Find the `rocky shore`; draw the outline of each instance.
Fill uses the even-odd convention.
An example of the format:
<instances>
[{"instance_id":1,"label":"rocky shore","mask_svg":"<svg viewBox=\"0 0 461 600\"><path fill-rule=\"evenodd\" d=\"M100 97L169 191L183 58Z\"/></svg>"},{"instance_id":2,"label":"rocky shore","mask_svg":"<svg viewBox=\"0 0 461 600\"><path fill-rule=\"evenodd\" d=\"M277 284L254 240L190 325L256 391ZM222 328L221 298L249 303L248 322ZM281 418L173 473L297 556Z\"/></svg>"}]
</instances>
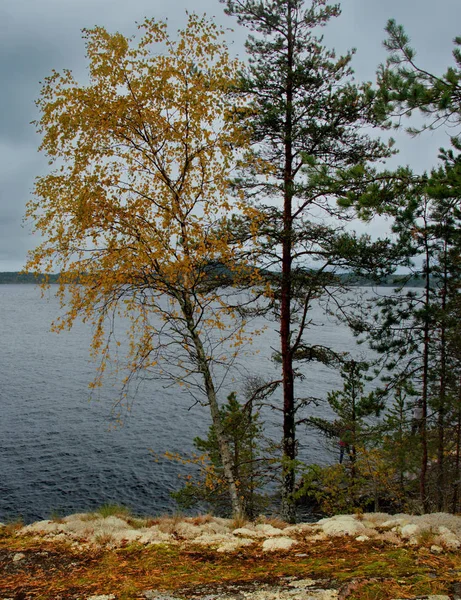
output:
<instances>
[{"instance_id":1,"label":"rocky shore","mask_svg":"<svg viewBox=\"0 0 461 600\"><path fill-rule=\"evenodd\" d=\"M262 518L255 523L240 522L208 516L186 518L166 517L155 519L137 518L127 514L114 514L107 516L97 513L80 513L59 519L45 520L17 528L14 532L14 547L9 548L0 554L0 562L11 581L20 570L26 573L32 554L21 546L21 540L28 540L29 545L39 541L52 547L60 544L77 553L93 552L98 548L116 551L133 546L137 548L167 547L190 555L200 549L216 556L237 554L241 557L247 552L253 557L283 556L285 561L294 560L301 561L308 556L310 548L329 547L329 553L350 544L366 549L379 545L398 548L423 549L427 556L440 557L457 553L461 546L461 517L440 513L418 516L398 514L373 513L337 516L323 519L315 523L285 524L280 521ZM355 578L339 583L321 576L306 578L300 570L299 576L279 577L276 582L248 581L244 583L227 581L221 585L216 584L169 592L152 589L137 590L133 598L152 600L287 600L338 600L361 597L354 594ZM85 600L117 600L126 596L107 593L90 595L56 596L63 600L70 597ZM461 583L458 596L456 584L451 595L412 596L434 600L461 599ZM0 594L0 600L10 600L50 596L18 595ZM44 564L51 551L45 550L40 553ZM0 533L8 528L0 523ZM390 598L383 593L382 598Z\"/></svg>"},{"instance_id":2,"label":"rocky shore","mask_svg":"<svg viewBox=\"0 0 461 600\"><path fill-rule=\"evenodd\" d=\"M245 523L237 527L235 521L210 516L187 518L140 519L128 516L103 516L96 513L79 513L60 519L39 521L18 530L17 535L35 535L52 540L69 540L79 544L95 544L102 542L113 547L135 541L142 544L192 544L215 547L218 552L233 552L244 546L259 545L264 552L287 550L295 552L300 537L312 541L348 536L360 542L372 539L382 540L396 545L403 544L416 545L430 537L433 542L430 549L435 553L457 550L461 547L461 517L443 513L436 513L420 516L404 514L391 515L384 513L370 513L354 515L341 515L322 519L314 523L302 523L290 525L275 521L276 527L269 520L261 519L259 523Z\"/></svg>"}]
</instances>

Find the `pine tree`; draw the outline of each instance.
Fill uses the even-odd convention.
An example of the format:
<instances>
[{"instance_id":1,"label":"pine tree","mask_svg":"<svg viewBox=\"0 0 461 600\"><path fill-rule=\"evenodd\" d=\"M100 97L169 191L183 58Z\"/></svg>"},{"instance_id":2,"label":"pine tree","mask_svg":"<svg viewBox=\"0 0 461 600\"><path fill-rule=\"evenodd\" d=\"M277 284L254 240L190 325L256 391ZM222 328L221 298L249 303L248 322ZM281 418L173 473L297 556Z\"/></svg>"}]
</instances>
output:
<instances>
[{"instance_id":1,"label":"pine tree","mask_svg":"<svg viewBox=\"0 0 461 600\"><path fill-rule=\"evenodd\" d=\"M330 407L337 417L334 421L313 417L309 419L309 423L329 436L333 435L339 440L341 449L340 462L342 462L343 452L347 453L352 465L351 473L353 481L355 477L355 464L357 456L357 446L366 444L372 436L373 429L367 421L369 416L378 416L384 406L381 396L374 392L365 393L364 377L369 368L368 363L349 359L344 361L341 370L341 374L343 381L343 388L328 393L327 399Z\"/></svg>"},{"instance_id":2,"label":"pine tree","mask_svg":"<svg viewBox=\"0 0 461 600\"><path fill-rule=\"evenodd\" d=\"M347 193L339 176L333 188L327 176L337 170L354 168L362 171L368 163L389 155L390 150L365 131L377 125L369 85L358 86L352 82L351 53L337 57L335 52L327 49L314 31L341 13L338 5L328 5L326 0L313 0L305 6L303 0L220 0L226 4L227 12L254 33L247 41L249 64L243 74L239 91L249 99L249 110L245 113L254 143L254 151L262 166L260 173L256 167L243 173L236 186L257 202L265 218L257 232L264 243L258 260L268 269L280 271L280 276L271 278L273 304L280 326L280 360L282 367L283 408L282 517L291 522L295 520L294 492L296 461L296 413L300 405L296 400L295 379L299 372L294 365L296 360L329 360L332 353L320 347L313 348L303 336L310 325L309 314L313 301L323 297L335 301L327 290L338 283L331 275L335 268L346 268L373 262L377 254L370 251L371 241L345 233L339 212L333 203L334 198Z\"/></svg>"},{"instance_id":3,"label":"pine tree","mask_svg":"<svg viewBox=\"0 0 461 600\"><path fill-rule=\"evenodd\" d=\"M231 454L233 475L242 503L243 511L242 515L253 521L268 503L262 491L266 480L266 469L270 461L265 454L263 446L263 428L259 413L252 410L251 404L242 405L238 401L234 392L227 397L227 403L220 408L220 415L222 426ZM206 460L197 461L202 465L198 478L189 477L184 488L172 494L181 507L188 508L204 501L220 516L230 516L232 512L232 505L224 474L219 442L214 425L212 424L205 439L198 437L194 438L194 446Z\"/></svg>"}]
</instances>

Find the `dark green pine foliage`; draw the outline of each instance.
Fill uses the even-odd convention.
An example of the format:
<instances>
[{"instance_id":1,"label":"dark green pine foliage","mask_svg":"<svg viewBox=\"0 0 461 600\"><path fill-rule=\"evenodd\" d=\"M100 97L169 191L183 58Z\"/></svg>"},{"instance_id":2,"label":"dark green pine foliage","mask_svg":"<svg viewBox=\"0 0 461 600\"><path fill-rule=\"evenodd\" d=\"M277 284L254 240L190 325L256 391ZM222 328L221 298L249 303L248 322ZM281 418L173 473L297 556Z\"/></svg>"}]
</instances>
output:
<instances>
[{"instance_id":1,"label":"dark green pine foliage","mask_svg":"<svg viewBox=\"0 0 461 600\"><path fill-rule=\"evenodd\" d=\"M416 135L428 129L444 127L451 136L452 149L440 151L441 166L420 178L418 188L397 210L396 227L401 238L409 241L413 236L413 256L422 255L424 261L421 273L425 281L425 293L421 296L415 295L404 311L409 315L407 325L413 324L412 341L406 353L407 360L398 360L398 366L416 364L419 375L411 379L423 418L421 422L421 457L420 494L424 509L449 509L456 510L459 499L458 481L460 476L460 386L458 341L461 336L458 311L461 286L460 271L460 231L461 165L460 161L461 89L461 38L455 38L453 55L454 64L441 74L432 74L419 65L409 39L402 26L391 20L387 26L388 39L384 42L390 54L387 62L378 72L379 93L381 116L389 118L389 123L399 127L403 116L410 117L416 109L424 118L423 125L406 129L410 134ZM398 315L395 307L388 311L391 319Z\"/></svg>"},{"instance_id":2,"label":"dark green pine foliage","mask_svg":"<svg viewBox=\"0 0 461 600\"><path fill-rule=\"evenodd\" d=\"M459 319L459 309L461 286L461 189L459 185L461 170L461 155L455 156L452 150L442 153L442 166L432 172L428 182L427 191L432 197L432 216L434 236L436 240L434 273L437 305L435 315L435 342L438 359L431 399L431 405L437 416L437 468L436 485L437 493L436 504L437 510L449 510L448 498L454 495L452 482L460 478L459 464L454 466L453 456L459 455L459 441L454 446L454 430L453 423L459 423L459 405L461 394L461 375L458 346L461 335L461 323Z\"/></svg>"},{"instance_id":3,"label":"dark green pine foliage","mask_svg":"<svg viewBox=\"0 0 461 600\"><path fill-rule=\"evenodd\" d=\"M453 51L454 65L447 68L446 72L440 75L433 74L425 70L416 60L416 52L410 45L410 40L403 27L393 20L389 20L386 29L388 37L384 44L390 54L386 64L381 67L378 73L378 81L380 86L381 111L383 116L399 117L404 116L410 117L413 110L419 110L427 119L422 127L411 127L407 130L412 134L418 134L426 129L430 129L444 125L459 127L461 123L461 36L454 39L455 47ZM458 133L453 138L458 140Z\"/></svg>"},{"instance_id":4,"label":"dark green pine foliage","mask_svg":"<svg viewBox=\"0 0 461 600\"><path fill-rule=\"evenodd\" d=\"M262 490L270 475L270 460L264 453L263 428L258 411L253 411L251 404L241 405L238 401L234 392L228 396L227 403L219 409L224 432L228 441L232 459L233 473L242 502L244 516L252 521L262 512L268 503L267 499ZM228 517L232 514L232 506L224 476L219 446L214 428L211 424L206 439L195 437L194 447L201 453L207 455L212 469L203 470L198 480L190 479L182 489L171 494L182 508L188 508L204 503L211 507L216 515Z\"/></svg>"},{"instance_id":5,"label":"dark green pine foliage","mask_svg":"<svg viewBox=\"0 0 461 600\"><path fill-rule=\"evenodd\" d=\"M457 345L461 334L458 309L461 285L460 257L461 253L461 216L458 196L459 190L450 187L449 182L458 179L453 170L459 168L456 163L448 164L423 177L418 188L413 189L411 197L394 214L394 232L398 237L402 253L409 258L409 281L415 277L423 279L424 287L417 289L402 285L392 293L384 295L375 301L376 310L370 309L374 317L366 329L371 347L382 355L387 375L383 377L387 393L391 395L395 389L411 398L418 429L418 443L414 444L414 451L420 456L419 491L421 505L424 510L448 510L448 496L455 496L455 489L450 489L450 481L459 479L459 459L457 468L451 458L447 463L446 456L459 456L459 447L453 443L455 430L451 424L459 422L460 366Z\"/></svg>"},{"instance_id":6,"label":"dark green pine foliage","mask_svg":"<svg viewBox=\"0 0 461 600\"><path fill-rule=\"evenodd\" d=\"M414 398L398 387L394 391L392 404L386 408L381 427L381 433L379 442L386 462L394 467L395 472L397 492L394 499L394 510L404 512L408 510L407 500L410 500L411 488L410 482L417 481L419 469L418 455L414 453L415 438L418 434L420 425L415 416L415 409Z\"/></svg>"},{"instance_id":7,"label":"dark green pine foliage","mask_svg":"<svg viewBox=\"0 0 461 600\"><path fill-rule=\"evenodd\" d=\"M346 457L351 461L351 479L355 479L355 466L358 446L368 446L374 436L376 428L374 424L370 423L368 417L378 417L384 406L382 397L375 391L365 393L365 379L369 366L366 362L349 359L344 361L341 370L341 376L343 380L343 388L329 393L327 399L330 407L336 416L335 421L314 417L309 418L309 424L320 430L326 435L335 437L342 447Z\"/></svg>"},{"instance_id":8,"label":"dark green pine foliage","mask_svg":"<svg viewBox=\"0 0 461 600\"><path fill-rule=\"evenodd\" d=\"M353 52L340 56L325 47L317 31L340 13L339 5L328 5L326 0L315 0L305 3L301 0L220 0L226 4L226 12L252 31L246 43L250 63L242 75L240 91L249 99L250 107L244 116L253 135L254 153L272 167L271 174L244 171L235 184L265 212L266 218L260 229L260 261L268 271L279 271L281 276L272 277L274 313L279 322L280 348L278 354L282 367L283 408L282 517L291 522L295 520L294 492L296 469L296 437L297 411L310 400L296 397L295 379L303 373L296 366L296 360L330 360L334 354L319 347L313 349L304 335L312 324L311 309L314 303L323 301L325 310L331 311L344 304L334 292L343 288L334 276L335 270L373 271L387 250L387 241L373 246L370 239L345 232L346 213L337 208L335 199L346 195L350 179L335 177L333 186L330 174L349 169L366 170L369 164L388 156L391 150L370 133L370 129L379 125L373 106L373 95L369 84L358 85L353 82L350 64Z\"/></svg>"}]
</instances>

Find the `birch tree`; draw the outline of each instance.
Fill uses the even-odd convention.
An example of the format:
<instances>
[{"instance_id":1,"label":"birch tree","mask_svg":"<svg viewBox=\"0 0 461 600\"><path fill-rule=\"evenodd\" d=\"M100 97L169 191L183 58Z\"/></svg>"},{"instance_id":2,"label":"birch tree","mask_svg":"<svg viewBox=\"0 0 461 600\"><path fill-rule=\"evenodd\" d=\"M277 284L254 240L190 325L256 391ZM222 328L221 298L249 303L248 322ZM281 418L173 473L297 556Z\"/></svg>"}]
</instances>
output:
<instances>
[{"instance_id":1,"label":"birch tree","mask_svg":"<svg viewBox=\"0 0 461 600\"><path fill-rule=\"evenodd\" d=\"M197 399L209 406L234 513L242 512L242 504L232 471L231 456L220 418L216 369L229 367L246 338L245 321L232 306L228 295L221 288L219 273L232 273L232 284L251 277L251 269L240 267L236 257L242 248L231 237L229 223L235 210L251 217L250 211L240 198L229 199L228 182L235 164L235 147L243 157L247 140L241 127L230 117L229 89L236 81L238 64L229 57L220 28L192 14L175 41L169 38L165 24L148 18L140 27L140 41L98 27L84 31L90 81L79 84L70 71L54 72L45 80L37 105L42 115L35 125L42 138L40 149L49 159L51 171L37 179L34 198L29 202L27 213L42 241L30 254L26 268L31 271L60 272L58 295L67 313L53 325L56 330L70 328L78 317L93 324L92 352L99 357L99 367L93 386L100 385L106 367L111 364L116 343L113 323L127 323L129 346L125 360L124 390L137 374L149 372L187 386Z\"/></svg>"}]
</instances>

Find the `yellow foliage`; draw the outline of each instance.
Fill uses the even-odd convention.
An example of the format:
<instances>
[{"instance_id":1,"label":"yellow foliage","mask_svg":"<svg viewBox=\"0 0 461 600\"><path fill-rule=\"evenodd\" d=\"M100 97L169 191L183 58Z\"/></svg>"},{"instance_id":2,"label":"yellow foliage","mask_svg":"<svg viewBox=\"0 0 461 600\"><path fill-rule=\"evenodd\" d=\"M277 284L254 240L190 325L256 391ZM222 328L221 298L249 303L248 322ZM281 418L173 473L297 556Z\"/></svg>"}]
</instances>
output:
<instances>
[{"instance_id":1,"label":"yellow foliage","mask_svg":"<svg viewBox=\"0 0 461 600\"><path fill-rule=\"evenodd\" d=\"M190 14L187 26L175 41L169 39L165 24L148 18L140 26L140 41L97 27L84 31L90 83L81 86L70 71L54 72L45 80L37 105L42 115L36 126L43 139L40 148L47 155L54 170L36 180L35 196L28 204L27 215L44 241L29 256L26 271L61 272L59 295L67 314L53 325L56 331L70 327L78 317L95 325L91 352L100 357L99 372L92 385L99 386L106 366L112 361L113 321L119 317L127 319L130 344L126 364L129 374L124 382L126 386L134 372L155 368L160 361L167 370L172 357L183 369L183 375L174 379L186 384L197 371L183 367L190 360L209 365L216 339L210 339L209 348L198 348L196 335L215 331L236 350L250 338L216 286L209 285L209 264L220 264L231 268L235 279L256 277L250 265L241 266L237 259L243 245L232 236L231 218L237 212L245 214L257 225L258 211L245 205L242 194L232 198L228 183L234 168L249 158L247 133L234 115L245 107L229 93L236 81L239 64L230 58L220 29L204 18Z\"/></svg>"}]
</instances>

